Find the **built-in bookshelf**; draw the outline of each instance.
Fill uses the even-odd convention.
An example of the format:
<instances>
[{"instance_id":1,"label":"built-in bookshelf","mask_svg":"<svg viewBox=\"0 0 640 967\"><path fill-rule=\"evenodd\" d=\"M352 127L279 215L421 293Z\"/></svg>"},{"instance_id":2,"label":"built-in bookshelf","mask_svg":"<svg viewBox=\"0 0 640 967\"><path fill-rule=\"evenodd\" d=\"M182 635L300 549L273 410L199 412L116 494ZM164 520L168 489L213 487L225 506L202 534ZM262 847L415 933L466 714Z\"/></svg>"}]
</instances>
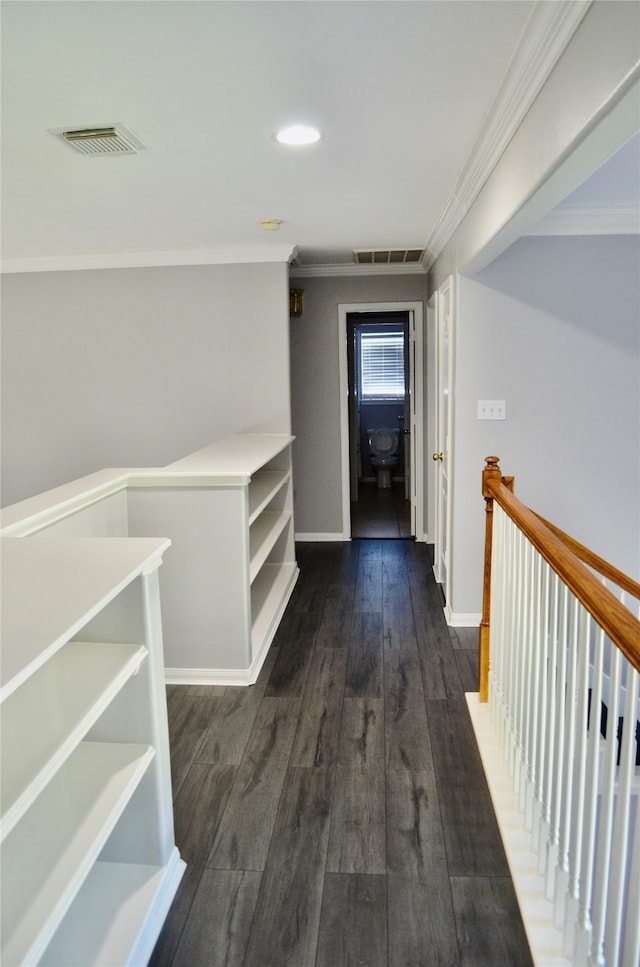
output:
<instances>
[{"instance_id":1,"label":"built-in bookshelf","mask_svg":"<svg viewBox=\"0 0 640 967\"><path fill-rule=\"evenodd\" d=\"M0 861L2 866L1 923L1 959L2 964L114 965L147 962L184 870L174 839L158 575L163 553L171 543L165 539L4 537L2 541L2 659L0 667L0 719L2 742Z\"/></svg>"}]
</instances>

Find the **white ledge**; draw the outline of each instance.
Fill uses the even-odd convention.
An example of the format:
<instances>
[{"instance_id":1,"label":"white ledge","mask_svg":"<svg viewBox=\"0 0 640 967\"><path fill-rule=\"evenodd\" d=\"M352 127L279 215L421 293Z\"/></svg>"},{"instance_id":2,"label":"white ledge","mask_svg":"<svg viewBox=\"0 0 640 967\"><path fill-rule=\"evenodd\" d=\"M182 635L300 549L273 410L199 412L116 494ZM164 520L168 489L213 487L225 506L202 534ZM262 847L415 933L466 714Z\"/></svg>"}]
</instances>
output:
<instances>
[{"instance_id":1,"label":"white ledge","mask_svg":"<svg viewBox=\"0 0 640 967\"><path fill-rule=\"evenodd\" d=\"M640 235L640 208L636 207L572 206L565 206L552 211L528 231L524 234L531 236L571 236L594 235Z\"/></svg>"}]
</instances>

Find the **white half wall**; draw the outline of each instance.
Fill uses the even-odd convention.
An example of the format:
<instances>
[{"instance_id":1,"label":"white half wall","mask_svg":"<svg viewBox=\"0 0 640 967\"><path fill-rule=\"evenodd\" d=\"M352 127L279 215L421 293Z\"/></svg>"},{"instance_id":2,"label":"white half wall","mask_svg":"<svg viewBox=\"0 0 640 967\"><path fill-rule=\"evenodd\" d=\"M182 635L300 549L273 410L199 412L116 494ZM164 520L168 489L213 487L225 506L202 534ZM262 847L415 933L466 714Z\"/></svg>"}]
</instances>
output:
<instances>
[{"instance_id":1,"label":"white half wall","mask_svg":"<svg viewBox=\"0 0 640 967\"><path fill-rule=\"evenodd\" d=\"M640 240L636 235L574 238L529 238L517 242L475 279L459 277L455 407L455 470L451 609L458 614L481 611L484 509L481 493L481 473L486 455L499 455L503 473L516 475L515 492L525 503L636 579L640 578L640 287L638 279ZM506 421L476 420L478 399L506 400Z\"/></svg>"},{"instance_id":2,"label":"white half wall","mask_svg":"<svg viewBox=\"0 0 640 967\"><path fill-rule=\"evenodd\" d=\"M122 269L5 275L2 284L2 502L4 506L104 467L164 465L227 434L241 431L290 432L288 266L282 263Z\"/></svg>"}]
</instances>

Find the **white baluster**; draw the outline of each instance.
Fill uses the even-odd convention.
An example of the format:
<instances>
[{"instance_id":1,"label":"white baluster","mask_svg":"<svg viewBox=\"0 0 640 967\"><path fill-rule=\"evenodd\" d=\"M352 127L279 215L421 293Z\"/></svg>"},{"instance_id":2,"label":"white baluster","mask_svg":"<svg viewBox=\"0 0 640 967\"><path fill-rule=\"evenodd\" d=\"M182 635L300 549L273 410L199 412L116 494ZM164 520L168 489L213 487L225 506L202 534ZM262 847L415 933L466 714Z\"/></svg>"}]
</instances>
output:
<instances>
[{"instance_id":1,"label":"white baluster","mask_svg":"<svg viewBox=\"0 0 640 967\"><path fill-rule=\"evenodd\" d=\"M526 757L526 707L528 692L527 656L529 650L527 646L529 603L530 562L528 551L528 542L522 536L520 550L521 558L519 572L519 591L520 611L517 626L516 648L518 667L517 694L517 738L515 756L514 788L519 798L519 808L523 812L524 806L526 771L525 767Z\"/></svg>"},{"instance_id":2,"label":"white baluster","mask_svg":"<svg viewBox=\"0 0 640 967\"><path fill-rule=\"evenodd\" d=\"M537 765L539 722L540 671L539 666L540 644L541 600L542 596L541 583L541 557L531 545L530 557L531 561L530 622L527 637L527 649L529 653L528 668L527 709L526 759L527 767L527 777L525 807L525 829L532 832L532 838L537 837L537 817L534 825L534 802L537 780Z\"/></svg>"},{"instance_id":3,"label":"white baluster","mask_svg":"<svg viewBox=\"0 0 640 967\"><path fill-rule=\"evenodd\" d=\"M620 955L622 939L622 922L627 855L629 840L632 777L635 771L635 737L638 694L638 675L634 673L632 667L627 664L626 696L624 706L624 717L617 788L611 863L611 874L607 907L605 946L605 960L607 964L621 964ZM639 913L637 909L629 913L636 918Z\"/></svg>"},{"instance_id":4,"label":"white baluster","mask_svg":"<svg viewBox=\"0 0 640 967\"><path fill-rule=\"evenodd\" d=\"M490 629L489 700L493 724L500 738L504 736L504 725L505 705L502 684L504 672L504 650L507 597L505 593L504 579L507 556L507 549L505 545L504 516L497 503L494 507L493 524L493 543L491 585Z\"/></svg>"},{"instance_id":5,"label":"white baluster","mask_svg":"<svg viewBox=\"0 0 640 967\"><path fill-rule=\"evenodd\" d=\"M505 641L506 652L508 657L508 672L506 680L506 688L508 699L508 726L506 736L506 747L509 775L513 780L513 751L516 740L516 696L517 668L516 633L518 614L519 548L520 537L517 530L513 524L509 521L511 551L510 558L512 587L510 597L510 603L508 635Z\"/></svg>"},{"instance_id":6,"label":"white baluster","mask_svg":"<svg viewBox=\"0 0 640 967\"><path fill-rule=\"evenodd\" d=\"M514 783L514 788L517 792L516 762L518 743L519 695L519 669L520 657L518 651L518 629L521 619L521 585L522 581L521 554L522 537L516 529L514 533L514 546L513 599L509 640L510 648L509 704L510 712L510 726L508 736L508 758L509 774Z\"/></svg>"},{"instance_id":7,"label":"white baluster","mask_svg":"<svg viewBox=\"0 0 640 967\"><path fill-rule=\"evenodd\" d=\"M555 677L555 734L553 746L554 768L551 819L551 837L548 850L547 869L546 896L548 900L553 900L555 895L555 875L559 860L560 832L562 809L563 777L565 757L565 735L567 692L567 661L568 649L567 645L569 614L569 593L567 587L560 582L560 601L559 620L557 628L558 644L558 661Z\"/></svg>"},{"instance_id":8,"label":"white baluster","mask_svg":"<svg viewBox=\"0 0 640 967\"><path fill-rule=\"evenodd\" d=\"M583 964L587 962L592 936L592 926L591 911L596 843L596 826L598 802L598 788L601 762L600 721L603 693L604 657L604 647L605 637L602 629L598 629L595 642L590 717L588 738L586 783L585 788L584 846L582 855L581 882L581 893L574 951L574 964Z\"/></svg>"},{"instance_id":9,"label":"white baluster","mask_svg":"<svg viewBox=\"0 0 640 967\"><path fill-rule=\"evenodd\" d=\"M592 618L581 605L579 611L579 624L576 690L576 728L573 761L573 768L570 842L569 849L569 877L565 907L564 930L564 944L566 957L570 957L573 952L575 940L575 931L578 915L581 886L580 878L583 844L586 771L587 729L590 641L590 633L592 626Z\"/></svg>"},{"instance_id":10,"label":"white baluster","mask_svg":"<svg viewBox=\"0 0 640 967\"><path fill-rule=\"evenodd\" d=\"M613 819L615 800L615 781L617 765L617 725L619 716L622 657L618 649L611 647L611 664L607 702L607 718L600 807L597 836L597 854L592 907L593 940L589 960L589 967L605 967L604 947L606 927L606 910L609 882L612 841Z\"/></svg>"},{"instance_id":11,"label":"white baluster","mask_svg":"<svg viewBox=\"0 0 640 967\"><path fill-rule=\"evenodd\" d=\"M546 673L547 685L546 720L548 724L545 757L546 788L542 818L543 826L541 830L538 872L546 877L548 866L549 850L553 839L552 826L552 807L554 792L555 766L555 751L557 724L557 676L558 654L558 632L560 589L560 579L549 567L550 597L550 606L546 632L548 641L548 656Z\"/></svg>"},{"instance_id":12,"label":"white baluster","mask_svg":"<svg viewBox=\"0 0 640 967\"><path fill-rule=\"evenodd\" d=\"M539 555L540 602L538 628L538 657L536 675L538 683L538 692L536 706L536 717L538 725L538 735L536 765L536 779L534 805L532 847L539 857L546 851L540 848L540 843L546 844L546 825L545 827L548 778L547 769L547 732L548 728L547 707L548 680L547 673L549 650L549 637L548 633L550 600L549 577L549 567Z\"/></svg>"},{"instance_id":13,"label":"white baluster","mask_svg":"<svg viewBox=\"0 0 640 967\"><path fill-rule=\"evenodd\" d=\"M564 922L564 913L569 874L569 851L572 816L572 792L573 760L575 748L576 722L576 692L578 641L579 604L572 595L571 599L568 647L566 721L564 748L564 765L562 778L559 848L554 895L554 921L556 926L562 929Z\"/></svg>"},{"instance_id":14,"label":"white baluster","mask_svg":"<svg viewBox=\"0 0 640 967\"><path fill-rule=\"evenodd\" d=\"M635 804L635 828L633 836L633 846L630 860L629 883L627 897L627 913L622 962L623 964L640 965L640 821L640 804L638 792L636 787Z\"/></svg>"}]
</instances>

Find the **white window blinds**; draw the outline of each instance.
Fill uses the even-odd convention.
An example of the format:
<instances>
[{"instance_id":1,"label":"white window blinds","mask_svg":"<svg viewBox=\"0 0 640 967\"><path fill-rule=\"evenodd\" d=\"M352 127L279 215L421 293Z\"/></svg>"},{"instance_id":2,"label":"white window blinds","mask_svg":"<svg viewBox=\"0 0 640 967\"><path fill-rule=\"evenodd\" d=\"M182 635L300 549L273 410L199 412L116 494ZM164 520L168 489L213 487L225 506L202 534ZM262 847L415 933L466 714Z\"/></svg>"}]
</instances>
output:
<instances>
[{"instance_id":1,"label":"white window blinds","mask_svg":"<svg viewBox=\"0 0 640 967\"><path fill-rule=\"evenodd\" d=\"M404 339L402 333L393 334L383 333L362 333L360 343L361 381L361 398L390 398L403 397L405 390L404 365Z\"/></svg>"}]
</instances>

